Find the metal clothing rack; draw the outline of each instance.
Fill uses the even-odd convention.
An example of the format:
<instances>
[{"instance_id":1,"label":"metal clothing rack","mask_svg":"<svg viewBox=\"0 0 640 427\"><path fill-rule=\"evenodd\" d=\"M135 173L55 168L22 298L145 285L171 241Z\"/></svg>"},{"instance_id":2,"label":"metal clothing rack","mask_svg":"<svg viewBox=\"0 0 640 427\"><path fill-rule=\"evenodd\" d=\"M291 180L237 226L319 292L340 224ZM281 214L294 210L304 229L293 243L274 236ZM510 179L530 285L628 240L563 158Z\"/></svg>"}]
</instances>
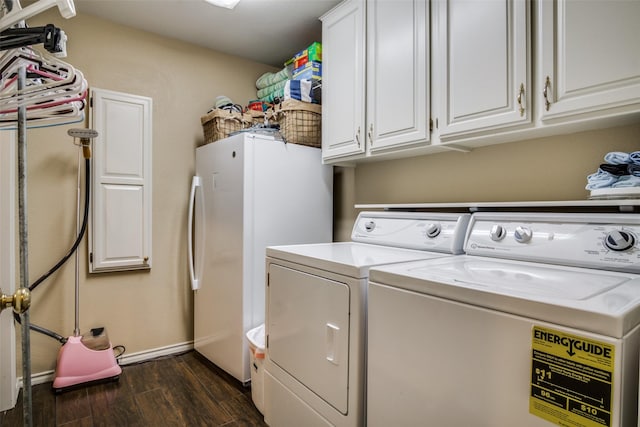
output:
<instances>
[{"instance_id":1,"label":"metal clothing rack","mask_svg":"<svg viewBox=\"0 0 640 427\"><path fill-rule=\"evenodd\" d=\"M27 175L26 118L26 105L18 106L17 117L17 127L18 135L17 139L18 175L18 202L19 238L20 288L12 295L6 295L0 292L0 310L13 306L14 312L20 315L22 352L23 394L23 421L25 426L32 426L32 398L31 375L30 330L29 312L30 300L28 265L28 237L27 214ZM25 87L26 75L26 67L19 67L17 82L19 91Z\"/></svg>"},{"instance_id":2,"label":"metal clothing rack","mask_svg":"<svg viewBox=\"0 0 640 427\"><path fill-rule=\"evenodd\" d=\"M26 135L26 106L18 106L17 154L18 160L18 207L19 231L20 289L28 291L29 285L28 262L28 236L27 213L27 158ZM31 364L29 314L27 305L24 311L20 313L21 323L22 366L23 384L23 425L32 427L32 398L31 375ZM26 75L26 67L20 67L18 74L18 87L21 91L25 87Z\"/></svg>"},{"instance_id":3,"label":"metal clothing rack","mask_svg":"<svg viewBox=\"0 0 640 427\"><path fill-rule=\"evenodd\" d=\"M13 311L20 314L21 332L23 396L23 425L29 427L33 426L32 411L31 363L30 340L30 322L28 309L31 301L29 289L28 254L27 193L27 148L26 144L27 120L27 106L20 102L17 108L18 201L20 281L19 288L13 295L0 294L0 310L13 306ZM49 8L57 6L62 16L67 19L76 15L73 0L39 0L24 8L21 7L18 0L0 0L0 6L7 7L0 9L0 51L42 43L48 52L64 54L66 37L63 32L52 25L33 28L11 28L28 18L38 14ZM20 94L26 87L27 66L21 65L17 71L17 89Z\"/></svg>"}]
</instances>

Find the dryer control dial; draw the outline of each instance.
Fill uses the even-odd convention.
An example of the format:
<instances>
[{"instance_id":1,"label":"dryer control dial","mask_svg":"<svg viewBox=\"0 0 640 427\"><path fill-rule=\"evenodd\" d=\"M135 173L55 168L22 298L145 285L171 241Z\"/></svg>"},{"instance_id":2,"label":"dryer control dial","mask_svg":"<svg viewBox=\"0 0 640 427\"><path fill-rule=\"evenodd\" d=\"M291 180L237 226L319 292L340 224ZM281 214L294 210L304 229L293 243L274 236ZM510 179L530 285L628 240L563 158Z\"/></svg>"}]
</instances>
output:
<instances>
[{"instance_id":1,"label":"dryer control dial","mask_svg":"<svg viewBox=\"0 0 640 427\"><path fill-rule=\"evenodd\" d=\"M434 238L438 236L441 232L442 228L441 224L437 223L431 223L427 225L425 229L425 233L426 237L430 238Z\"/></svg>"},{"instance_id":2,"label":"dryer control dial","mask_svg":"<svg viewBox=\"0 0 640 427\"><path fill-rule=\"evenodd\" d=\"M490 230L490 234L491 240L496 241L496 242L502 240L506 235L506 228L501 225L497 224L492 226Z\"/></svg>"},{"instance_id":3,"label":"dryer control dial","mask_svg":"<svg viewBox=\"0 0 640 427\"><path fill-rule=\"evenodd\" d=\"M367 221L364 225L366 231L368 232L372 232L376 227L376 223L373 221Z\"/></svg>"},{"instance_id":4,"label":"dryer control dial","mask_svg":"<svg viewBox=\"0 0 640 427\"><path fill-rule=\"evenodd\" d=\"M606 247L614 251L624 251L629 249L635 246L635 239L634 235L626 231L620 230L615 230L607 233L604 242Z\"/></svg>"},{"instance_id":5,"label":"dryer control dial","mask_svg":"<svg viewBox=\"0 0 640 427\"><path fill-rule=\"evenodd\" d=\"M517 242L522 243L526 243L531 240L533 234L531 229L527 227L523 226L518 226L514 231L514 237Z\"/></svg>"}]
</instances>

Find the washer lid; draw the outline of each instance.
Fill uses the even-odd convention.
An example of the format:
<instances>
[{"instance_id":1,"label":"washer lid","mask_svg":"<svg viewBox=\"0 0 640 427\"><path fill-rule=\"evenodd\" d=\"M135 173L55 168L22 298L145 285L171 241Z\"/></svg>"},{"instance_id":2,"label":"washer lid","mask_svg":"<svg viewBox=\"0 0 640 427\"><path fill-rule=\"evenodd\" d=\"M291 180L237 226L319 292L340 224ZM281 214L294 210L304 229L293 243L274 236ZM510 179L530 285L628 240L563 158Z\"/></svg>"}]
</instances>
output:
<instances>
[{"instance_id":1,"label":"washer lid","mask_svg":"<svg viewBox=\"0 0 640 427\"><path fill-rule=\"evenodd\" d=\"M373 266L436 258L447 256L447 254L416 250L397 248L386 246L349 242L307 244L266 247L266 253L267 257L288 261L331 272L355 278L367 278L369 274L369 268Z\"/></svg>"},{"instance_id":2,"label":"washer lid","mask_svg":"<svg viewBox=\"0 0 640 427\"><path fill-rule=\"evenodd\" d=\"M400 265L375 268L370 271L370 281L518 315L620 338L640 322L640 275L582 268L575 268L474 256L463 255L455 257L416 262Z\"/></svg>"}]
</instances>

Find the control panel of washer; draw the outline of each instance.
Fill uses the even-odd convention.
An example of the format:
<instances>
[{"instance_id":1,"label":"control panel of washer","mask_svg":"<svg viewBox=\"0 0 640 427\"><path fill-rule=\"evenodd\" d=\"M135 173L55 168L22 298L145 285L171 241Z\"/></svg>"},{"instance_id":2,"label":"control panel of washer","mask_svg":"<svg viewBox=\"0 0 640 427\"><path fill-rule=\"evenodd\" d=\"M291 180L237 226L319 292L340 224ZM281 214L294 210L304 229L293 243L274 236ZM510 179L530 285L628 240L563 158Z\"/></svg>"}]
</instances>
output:
<instances>
[{"instance_id":1,"label":"control panel of washer","mask_svg":"<svg viewBox=\"0 0 640 427\"><path fill-rule=\"evenodd\" d=\"M361 212L355 222L351 237L352 241L391 246L402 248L426 250L457 254L461 253L468 223L470 218L470 214L442 213L385 212Z\"/></svg>"},{"instance_id":2,"label":"control panel of washer","mask_svg":"<svg viewBox=\"0 0 640 427\"><path fill-rule=\"evenodd\" d=\"M465 243L465 253L475 255L543 262L572 266L579 266L631 272L640 272L640 215L618 214L555 214L547 213L525 214L501 213L478 213L473 215Z\"/></svg>"}]
</instances>

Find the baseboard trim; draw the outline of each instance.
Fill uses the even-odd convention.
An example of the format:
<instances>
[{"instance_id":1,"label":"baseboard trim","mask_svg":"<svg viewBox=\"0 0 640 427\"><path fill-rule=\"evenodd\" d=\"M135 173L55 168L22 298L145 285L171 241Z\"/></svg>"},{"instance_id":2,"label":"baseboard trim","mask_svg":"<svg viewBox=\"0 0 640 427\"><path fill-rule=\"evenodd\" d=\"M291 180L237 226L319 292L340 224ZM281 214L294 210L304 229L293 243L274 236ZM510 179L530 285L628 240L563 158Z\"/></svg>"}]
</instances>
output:
<instances>
[{"instance_id":1,"label":"baseboard trim","mask_svg":"<svg viewBox=\"0 0 640 427\"><path fill-rule=\"evenodd\" d=\"M128 355L124 355L119 358L119 365L124 366L139 363L155 359L160 357L164 357L178 354L193 350L193 341L187 341L189 342L180 343L162 347L142 351L134 353ZM31 381L32 385L36 385L53 381L55 372L54 370L53 370L36 373L31 375ZM23 377L19 377L17 380L18 390L22 389L23 385Z\"/></svg>"},{"instance_id":2,"label":"baseboard trim","mask_svg":"<svg viewBox=\"0 0 640 427\"><path fill-rule=\"evenodd\" d=\"M194 349L193 341L187 341L189 342L180 343L158 348L125 355L119 358L119 364L123 366L147 361L161 357L174 355L192 350Z\"/></svg>"}]
</instances>

